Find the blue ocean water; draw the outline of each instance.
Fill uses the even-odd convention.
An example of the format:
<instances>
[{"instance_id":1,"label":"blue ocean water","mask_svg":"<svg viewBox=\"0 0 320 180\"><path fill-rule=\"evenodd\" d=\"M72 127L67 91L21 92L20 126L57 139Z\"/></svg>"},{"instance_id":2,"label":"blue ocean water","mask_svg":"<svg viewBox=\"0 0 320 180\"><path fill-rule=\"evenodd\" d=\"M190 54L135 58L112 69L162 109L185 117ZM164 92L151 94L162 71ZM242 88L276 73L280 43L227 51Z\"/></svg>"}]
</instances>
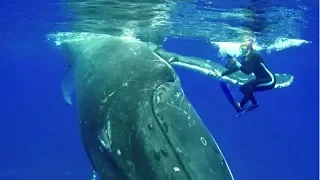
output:
<instances>
[{"instance_id":1,"label":"blue ocean water","mask_svg":"<svg viewBox=\"0 0 320 180\"><path fill-rule=\"evenodd\" d=\"M0 76L2 80L0 91L1 96L0 107L0 179L7 180L71 179L84 180L90 179L92 171L88 160L82 146L79 134L76 107L65 103L60 92L62 73L65 67L65 62L61 53L46 40L46 34L58 31L53 24L70 17L56 15L61 10L55 1L27 1L16 0L0 2ZM260 108L244 115L240 118L235 118L234 111L221 92L218 81L200 74L180 68L175 68L181 80L184 91L220 146L234 175L236 180L281 180L285 179L296 180L318 180L319 166L319 136L318 132L319 124L319 40L318 3L309 11L308 26L304 33L304 38L312 43L298 47L294 47L269 54L262 53L271 69L278 72L289 72L295 76L293 84L289 87L266 92L257 93L257 98L260 104ZM209 43L201 40L175 39L169 39L164 45L166 49L184 55L216 60L216 49Z\"/></svg>"}]
</instances>

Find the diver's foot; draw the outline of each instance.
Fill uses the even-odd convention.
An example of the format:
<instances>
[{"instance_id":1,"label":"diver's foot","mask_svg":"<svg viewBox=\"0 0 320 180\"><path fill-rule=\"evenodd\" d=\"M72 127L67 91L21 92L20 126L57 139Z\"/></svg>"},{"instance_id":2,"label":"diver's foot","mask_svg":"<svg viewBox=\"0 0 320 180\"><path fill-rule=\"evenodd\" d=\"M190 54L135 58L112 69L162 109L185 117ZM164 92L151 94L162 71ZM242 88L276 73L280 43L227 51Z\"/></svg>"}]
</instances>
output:
<instances>
[{"instance_id":1,"label":"diver's foot","mask_svg":"<svg viewBox=\"0 0 320 180\"><path fill-rule=\"evenodd\" d=\"M248 107L244 110L246 111L250 111L259 107L259 106L258 102L257 104L252 104Z\"/></svg>"},{"instance_id":2,"label":"diver's foot","mask_svg":"<svg viewBox=\"0 0 320 180\"><path fill-rule=\"evenodd\" d=\"M240 109L240 111L238 111L237 117L241 116L243 114L246 112L247 112L259 107L259 104L252 104L248 107L244 108L241 108L240 103L236 103L236 107L237 105Z\"/></svg>"},{"instance_id":3,"label":"diver's foot","mask_svg":"<svg viewBox=\"0 0 320 180\"><path fill-rule=\"evenodd\" d=\"M239 112L243 111L243 109L240 104L239 102L236 103L237 109L238 113Z\"/></svg>"}]
</instances>

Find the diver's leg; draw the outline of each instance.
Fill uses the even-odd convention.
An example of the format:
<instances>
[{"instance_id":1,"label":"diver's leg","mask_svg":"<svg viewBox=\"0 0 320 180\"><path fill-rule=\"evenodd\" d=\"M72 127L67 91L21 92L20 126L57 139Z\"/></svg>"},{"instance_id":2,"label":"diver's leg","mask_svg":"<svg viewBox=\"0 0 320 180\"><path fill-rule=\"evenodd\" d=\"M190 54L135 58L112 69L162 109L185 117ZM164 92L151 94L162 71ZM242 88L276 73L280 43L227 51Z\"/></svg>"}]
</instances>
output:
<instances>
[{"instance_id":1,"label":"diver's leg","mask_svg":"<svg viewBox=\"0 0 320 180\"><path fill-rule=\"evenodd\" d=\"M254 93L249 93L245 95L244 96L239 103L240 108L242 109L248 102L250 100L253 106L258 106L258 103L253 94Z\"/></svg>"},{"instance_id":2,"label":"diver's leg","mask_svg":"<svg viewBox=\"0 0 320 180\"><path fill-rule=\"evenodd\" d=\"M240 85L240 90L243 94L244 95L239 104L239 105L241 109L247 104L249 100L252 102L254 101L256 104L257 102L254 96L253 95L253 89L255 82L255 80L253 80L249 82L241 86Z\"/></svg>"},{"instance_id":3,"label":"diver's leg","mask_svg":"<svg viewBox=\"0 0 320 180\"><path fill-rule=\"evenodd\" d=\"M256 99L257 98L255 98L253 93L251 93L250 100L253 105L257 105L258 103Z\"/></svg>"},{"instance_id":4,"label":"diver's leg","mask_svg":"<svg viewBox=\"0 0 320 180\"><path fill-rule=\"evenodd\" d=\"M254 92L264 91L273 89L275 85L275 83L269 84L268 83L272 80L268 79L260 79L262 80L257 80L254 86Z\"/></svg>"},{"instance_id":5,"label":"diver's leg","mask_svg":"<svg viewBox=\"0 0 320 180\"><path fill-rule=\"evenodd\" d=\"M239 103L240 108L242 109L247 103L251 98L250 96L252 96L248 93L246 94L244 94L244 95L240 102Z\"/></svg>"},{"instance_id":6,"label":"diver's leg","mask_svg":"<svg viewBox=\"0 0 320 180\"><path fill-rule=\"evenodd\" d=\"M251 103L252 101L252 106L258 106L258 103L253 94L253 92L256 92L268 90L272 89L274 86L274 82L273 84L269 84L267 83L271 81L271 79L257 79L252 82L252 96L250 98Z\"/></svg>"},{"instance_id":7,"label":"diver's leg","mask_svg":"<svg viewBox=\"0 0 320 180\"><path fill-rule=\"evenodd\" d=\"M252 104L252 106L258 106L258 103L255 97L254 96L253 92L252 95L250 99L250 100Z\"/></svg>"}]
</instances>

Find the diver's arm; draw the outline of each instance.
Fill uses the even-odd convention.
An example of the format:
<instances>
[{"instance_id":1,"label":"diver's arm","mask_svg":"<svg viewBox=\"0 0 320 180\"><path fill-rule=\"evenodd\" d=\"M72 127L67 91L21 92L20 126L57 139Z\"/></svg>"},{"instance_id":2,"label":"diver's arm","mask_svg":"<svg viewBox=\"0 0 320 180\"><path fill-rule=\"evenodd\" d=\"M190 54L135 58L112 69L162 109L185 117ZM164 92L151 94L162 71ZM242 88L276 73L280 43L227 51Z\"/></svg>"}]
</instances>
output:
<instances>
[{"instance_id":1,"label":"diver's arm","mask_svg":"<svg viewBox=\"0 0 320 180\"><path fill-rule=\"evenodd\" d=\"M233 69L229 69L225 71L221 74L221 78L223 76L227 76L239 70L237 69L239 68L231 68Z\"/></svg>"},{"instance_id":2,"label":"diver's arm","mask_svg":"<svg viewBox=\"0 0 320 180\"><path fill-rule=\"evenodd\" d=\"M236 66L225 71L221 74L221 78L223 76L227 76L236 72L242 67L242 64L238 62L235 58L231 58L233 59L231 60L235 65Z\"/></svg>"},{"instance_id":3,"label":"diver's arm","mask_svg":"<svg viewBox=\"0 0 320 180\"><path fill-rule=\"evenodd\" d=\"M242 64L239 68L242 72L248 75L248 74L252 73L256 66L262 61L262 57L261 56L257 54L253 54L250 58L249 60Z\"/></svg>"},{"instance_id":4,"label":"diver's arm","mask_svg":"<svg viewBox=\"0 0 320 180\"><path fill-rule=\"evenodd\" d=\"M239 68L241 71L242 72L246 74L250 74L253 70L254 64L253 62L255 61L251 60L249 61L251 62L247 62L243 64L245 65L241 65Z\"/></svg>"}]
</instances>

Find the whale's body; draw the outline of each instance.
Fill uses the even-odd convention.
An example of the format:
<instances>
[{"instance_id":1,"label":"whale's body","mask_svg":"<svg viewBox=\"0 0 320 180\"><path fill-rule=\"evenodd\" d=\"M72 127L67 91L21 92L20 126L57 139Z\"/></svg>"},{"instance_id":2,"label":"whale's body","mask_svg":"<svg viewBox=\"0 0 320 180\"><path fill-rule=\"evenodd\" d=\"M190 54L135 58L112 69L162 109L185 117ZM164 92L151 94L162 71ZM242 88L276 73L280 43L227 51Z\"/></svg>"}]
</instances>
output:
<instances>
[{"instance_id":1,"label":"whale's body","mask_svg":"<svg viewBox=\"0 0 320 180\"><path fill-rule=\"evenodd\" d=\"M172 67L148 48L147 44L137 40L130 40L112 36L106 36L74 42L67 42L63 46L73 59L76 85L76 93L79 117L80 132L83 145L93 168L102 180L206 180L231 180L233 177L225 159L215 141L184 93L177 75Z\"/></svg>"}]
</instances>

